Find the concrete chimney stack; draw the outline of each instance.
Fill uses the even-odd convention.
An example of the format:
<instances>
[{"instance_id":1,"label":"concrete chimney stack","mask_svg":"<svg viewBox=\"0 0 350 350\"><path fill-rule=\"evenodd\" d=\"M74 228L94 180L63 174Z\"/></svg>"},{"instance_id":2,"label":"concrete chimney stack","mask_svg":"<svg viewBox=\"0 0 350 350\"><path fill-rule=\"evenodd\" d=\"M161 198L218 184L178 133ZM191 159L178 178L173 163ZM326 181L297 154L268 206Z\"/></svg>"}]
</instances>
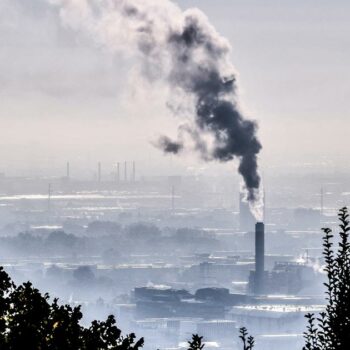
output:
<instances>
[{"instance_id":1,"label":"concrete chimney stack","mask_svg":"<svg viewBox=\"0 0 350 350\"><path fill-rule=\"evenodd\" d=\"M255 294L262 294L264 290L264 277L265 271L264 266L265 244L265 240L264 223L258 221L255 226L255 284Z\"/></svg>"},{"instance_id":2,"label":"concrete chimney stack","mask_svg":"<svg viewBox=\"0 0 350 350\"><path fill-rule=\"evenodd\" d=\"M133 166L132 171L132 181L135 182L136 180L136 166L135 161L133 161L132 166Z\"/></svg>"},{"instance_id":3,"label":"concrete chimney stack","mask_svg":"<svg viewBox=\"0 0 350 350\"><path fill-rule=\"evenodd\" d=\"M117 168L116 179L119 184L120 180L120 164L118 161L117 166Z\"/></svg>"}]
</instances>

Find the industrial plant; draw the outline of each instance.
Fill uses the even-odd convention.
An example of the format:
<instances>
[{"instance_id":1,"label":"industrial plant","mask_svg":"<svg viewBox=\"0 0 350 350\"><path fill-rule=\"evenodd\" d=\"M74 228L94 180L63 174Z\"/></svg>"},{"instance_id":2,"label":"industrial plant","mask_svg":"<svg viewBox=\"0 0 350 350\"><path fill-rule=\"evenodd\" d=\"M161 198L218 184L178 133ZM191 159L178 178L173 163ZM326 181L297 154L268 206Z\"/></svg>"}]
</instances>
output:
<instances>
[{"instance_id":1,"label":"industrial plant","mask_svg":"<svg viewBox=\"0 0 350 350\"><path fill-rule=\"evenodd\" d=\"M321 235L319 229L323 224L331 225L335 220L335 212L330 205L332 198L319 195L314 208L303 208L296 203L281 207L289 193L278 188L278 179L272 179L268 187L277 189L281 203L277 198L265 200L264 221L257 222L252 215L237 182L228 179L205 176L142 176L142 166L136 173L136 162L132 161L109 166L97 161L95 176L90 179L80 179L74 176L72 164L67 161L65 174L61 177L14 178L3 175L0 182L1 249L1 263L17 283L29 279L37 286L57 296L64 302L83 307L85 322L114 313L121 328L144 336L146 340L145 348L181 348L194 333L201 334L208 345L225 349L239 348L238 329L244 326L253 331L260 349L294 349L303 342L306 313L321 311L324 307L323 285L324 279ZM334 199L338 195L334 186ZM267 191L267 198L274 196Z\"/></svg>"},{"instance_id":2,"label":"industrial plant","mask_svg":"<svg viewBox=\"0 0 350 350\"><path fill-rule=\"evenodd\" d=\"M0 0L0 280L0 348L18 350L79 350L83 349L168 350L247 350L346 350L349 342L350 254L347 208L350 202L349 129L350 1L165 0Z\"/></svg>"}]
</instances>

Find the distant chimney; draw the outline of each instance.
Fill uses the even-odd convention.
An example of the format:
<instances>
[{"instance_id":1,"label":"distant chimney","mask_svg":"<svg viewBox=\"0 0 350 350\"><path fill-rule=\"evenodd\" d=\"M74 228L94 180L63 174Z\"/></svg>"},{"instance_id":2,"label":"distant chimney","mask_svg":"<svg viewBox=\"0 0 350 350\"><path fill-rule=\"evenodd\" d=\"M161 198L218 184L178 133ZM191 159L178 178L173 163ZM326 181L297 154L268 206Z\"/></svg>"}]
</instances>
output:
<instances>
[{"instance_id":1,"label":"distant chimney","mask_svg":"<svg viewBox=\"0 0 350 350\"><path fill-rule=\"evenodd\" d=\"M134 160L133 162L133 167L132 171L133 169L132 177L132 181L135 182L136 178L136 165Z\"/></svg>"},{"instance_id":2,"label":"distant chimney","mask_svg":"<svg viewBox=\"0 0 350 350\"><path fill-rule=\"evenodd\" d=\"M67 162L66 167L66 176L68 180L70 177L70 164L71 163Z\"/></svg>"},{"instance_id":3,"label":"distant chimney","mask_svg":"<svg viewBox=\"0 0 350 350\"><path fill-rule=\"evenodd\" d=\"M118 161L117 166L117 174L116 178L118 183L120 182L120 164Z\"/></svg>"},{"instance_id":4,"label":"distant chimney","mask_svg":"<svg viewBox=\"0 0 350 350\"><path fill-rule=\"evenodd\" d=\"M254 290L255 294L262 294L264 290L264 273L265 275L264 263L265 247L264 249L265 241L264 223L258 221L255 226L255 275Z\"/></svg>"},{"instance_id":5,"label":"distant chimney","mask_svg":"<svg viewBox=\"0 0 350 350\"><path fill-rule=\"evenodd\" d=\"M124 165L124 181L127 182L127 163L125 160Z\"/></svg>"}]
</instances>

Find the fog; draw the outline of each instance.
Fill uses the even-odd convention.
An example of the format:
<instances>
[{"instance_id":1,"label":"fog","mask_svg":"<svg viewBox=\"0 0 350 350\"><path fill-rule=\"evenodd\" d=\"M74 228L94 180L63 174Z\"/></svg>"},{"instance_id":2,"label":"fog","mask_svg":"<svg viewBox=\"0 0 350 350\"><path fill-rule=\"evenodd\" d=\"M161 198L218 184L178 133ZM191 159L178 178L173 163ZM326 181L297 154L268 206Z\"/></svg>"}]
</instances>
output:
<instances>
[{"instance_id":1,"label":"fog","mask_svg":"<svg viewBox=\"0 0 350 350\"><path fill-rule=\"evenodd\" d=\"M126 179L124 164L120 164L119 173L105 174L102 162L97 178L81 179L71 175L72 162L65 176L51 177L19 177L3 176L0 180L0 262L17 284L29 280L43 292L47 291L64 303L83 306L85 324L113 313L123 331L145 336L147 348L180 347L194 333L201 333L207 343L214 342L221 348L238 349L238 327L247 326L256 337L259 348L266 349L281 346L288 349L301 348L305 312L322 310L325 303L323 285L324 281L321 226L335 227L337 208L347 204L349 183L347 174L326 176L301 174L277 175L266 181L265 213L264 291L257 293L254 288L255 254L255 222L246 202L241 202L240 181L238 177L206 175L178 176L138 176L139 164L127 162Z\"/></svg>"},{"instance_id":2,"label":"fog","mask_svg":"<svg viewBox=\"0 0 350 350\"><path fill-rule=\"evenodd\" d=\"M336 227L338 209L349 204L350 192L348 95L350 91L348 63L350 57L348 4L343 0L331 5L325 1L306 1L302 6L288 0L283 4L270 0L263 6L257 1L175 1L180 8L198 7L233 48L230 54L237 76L237 97L242 112L246 118L257 122L257 136L263 147L258 159L264 191L263 204L265 230L264 289L257 290L255 238L255 221L246 203L237 159L224 163L218 161L208 162L187 148L178 155L164 153L155 146L161 134L176 140L181 117L169 108L169 87L161 81L143 79L140 75L140 57L125 50L114 51L103 45L88 31L63 22L58 1L40 0L1 0L0 6L0 263L17 284L29 280L38 288L65 303L83 306L84 323L114 314L121 329L145 337L145 349L185 348L193 332L203 335L208 348L239 349L238 327L246 326L255 337L259 349L301 349L306 322L304 313L321 311L325 306L321 227Z\"/></svg>"}]
</instances>

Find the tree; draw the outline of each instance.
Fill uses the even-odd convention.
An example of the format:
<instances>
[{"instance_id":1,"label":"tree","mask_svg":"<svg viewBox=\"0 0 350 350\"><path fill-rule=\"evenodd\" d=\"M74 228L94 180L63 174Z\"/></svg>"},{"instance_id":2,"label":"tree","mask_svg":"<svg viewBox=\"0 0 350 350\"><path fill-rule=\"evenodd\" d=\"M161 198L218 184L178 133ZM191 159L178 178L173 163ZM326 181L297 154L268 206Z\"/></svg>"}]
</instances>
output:
<instances>
[{"instance_id":1,"label":"tree","mask_svg":"<svg viewBox=\"0 0 350 350\"><path fill-rule=\"evenodd\" d=\"M202 350L204 348L205 344L202 342L203 338L204 337L197 335L199 334L193 334L192 336L192 340L190 341L188 341L189 346L188 350Z\"/></svg>"},{"instance_id":2,"label":"tree","mask_svg":"<svg viewBox=\"0 0 350 350\"><path fill-rule=\"evenodd\" d=\"M332 230L328 228L323 229L324 234L323 243L323 253L325 260L325 271L327 275L326 292L327 305L325 311L321 313L317 317L313 314L307 314L308 324L307 330L304 334L305 340L304 350L344 350L350 348L350 249L349 234L350 230L348 209L345 207L339 211L338 216L340 223L339 239L336 250L334 247Z\"/></svg>"},{"instance_id":3,"label":"tree","mask_svg":"<svg viewBox=\"0 0 350 350\"><path fill-rule=\"evenodd\" d=\"M156 226L152 224L146 223L136 223L129 225L126 229L126 233L128 237L132 240L145 240L156 239L160 237L161 233L160 229Z\"/></svg>"},{"instance_id":4,"label":"tree","mask_svg":"<svg viewBox=\"0 0 350 350\"><path fill-rule=\"evenodd\" d=\"M56 251L58 246L61 249L71 249L75 247L78 241L77 237L71 234L68 234L63 231L55 231L50 233L45 242L47 247L55 250Z\"/></svg>"},{"instance_id":5,"label":"tree","mask_svg":"<svg viewBox=\"0 0 350 350\"><path fill-rule=\"evenodd\" d=\"M90 266L79 266L75 271L74 269L73 275L74 279L81 284L86 285L90 284L95 280L95 276Z\"/></svg>"},{"instance_id":6,"label":"tree","mask_svg":"<svg viewBox=\"0 0 350 350\"><path fill-rule=\"evenodd\" d=\"M0 266L0 350L16 350L20 349L33 350L114 350L137 350L143 346L143 338L136 340L135 334L122 336L121 330L117 327L114 316L109 316L106 321L93 321L90 327L86 328L80 325L82 314L79 307L72 307L68 305L59 305L57 298L50 302L50 297L47 293L43 295L28 282L16 287L5 271Z\"/></svg>"},{"instance_id":7,"label":"tree","mask_svg":"<svg viewBox=\"0 0 350 350\"><path fill-rule=\"evenodd\" d=\"M248 334L247 329L244 327L243 327L239 329L240 334L239 338L242 340L243 346L243 350L252 350L254 346L255 342L254 338Z\"/></svg>"}]
</instances>

